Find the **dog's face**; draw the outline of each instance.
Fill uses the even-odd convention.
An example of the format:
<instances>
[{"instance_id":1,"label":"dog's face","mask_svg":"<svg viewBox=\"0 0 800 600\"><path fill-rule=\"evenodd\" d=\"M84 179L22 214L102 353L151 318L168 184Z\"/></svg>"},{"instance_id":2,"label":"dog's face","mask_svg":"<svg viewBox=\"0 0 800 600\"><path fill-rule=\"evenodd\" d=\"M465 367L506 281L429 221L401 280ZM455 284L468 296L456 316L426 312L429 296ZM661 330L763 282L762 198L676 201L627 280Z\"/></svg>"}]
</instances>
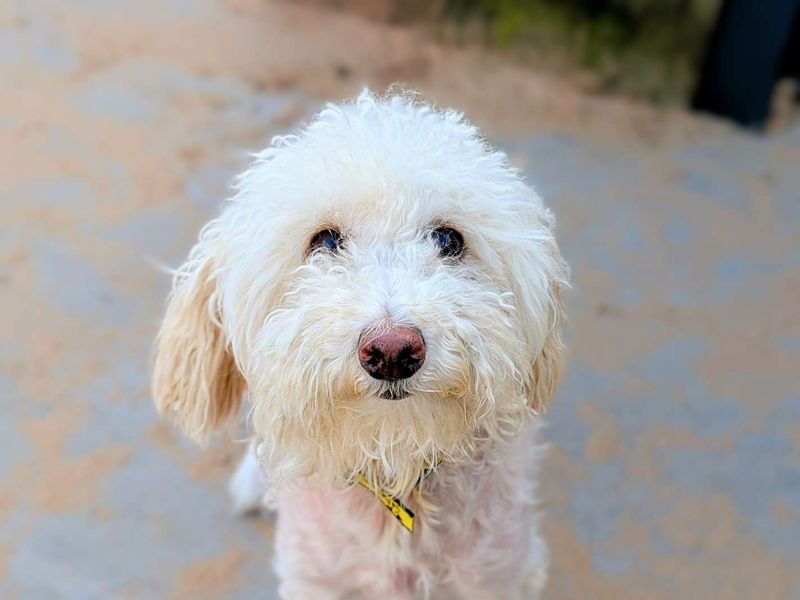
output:
<instances>
[{"instance_id":1,"label":"dog's face","mask_svg":"<svg viewBox=\"0 0 800 600\"><path fill-rule=\"evenodd\" d=\"M453 113L439 113L400 97L378 100L365 92L355 103L326 109L301 134L276 141L238 181L238 192L219 217L210 223L178 274L158 342L153 392L160 409L169 409L190 434L201 438L235 412L246 390L252 404L252 420L273 478L315 474L332 483L347 484L358 472L366 475L397 496L411 489L425 468L442 460L466 460L488 442L512 435L533 411L543 410L555 386L563 357L559 335L560 293L568 277L552 233L552 217L535 194L507 165L503 154L489 150L475 130Z\"/></svg>"}]
</instances>

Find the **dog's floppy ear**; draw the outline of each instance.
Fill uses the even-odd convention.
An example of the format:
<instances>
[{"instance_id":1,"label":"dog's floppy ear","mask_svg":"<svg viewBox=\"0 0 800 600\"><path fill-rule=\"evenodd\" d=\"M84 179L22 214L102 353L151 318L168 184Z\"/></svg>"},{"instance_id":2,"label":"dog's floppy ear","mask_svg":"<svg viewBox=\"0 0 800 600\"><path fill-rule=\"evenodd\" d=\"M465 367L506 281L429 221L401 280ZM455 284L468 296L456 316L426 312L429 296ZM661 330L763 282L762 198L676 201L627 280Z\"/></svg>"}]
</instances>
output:
<instances>
[{"instance_id":1,"label":"dog's floppy ear","mask_svg":"<svg viewBox=\"0 0 800 600\"><path fill-rule=\"evenodd\" d=\"M561 336L561 327L564 311L561 285L554 282L551 294L551 313L549 321L550 327L541 350L534 361L532 371L532 379L528 387L529 406L536 412L541 413L545 411L559 384L563 369L565 354L565 349Z\"/></svg>"},{"instance_id":2,"label":"dog's floppy ear","mask_svg":"<svg viewBox=\"0 0 800 600\"><path fill-rule=\"evenodd\" d=\"M245 382L230 351L227 339L222 329L216 282L215 241L212 236L204 236L196 245L186 262L175 274L166 312L157 337L153 381L154 400L160 413L169 415L185 433L196 440L201 441L238 411L245 388Z\"/></svg>"},{"instance_id":3,"label":"dog's floppy ear","mask_svg":"<svg viewBox=\"0 0 800 600\"><path fill-rule=\"evenodd\" d=\"M529 216L529 221L517 239L506 259L516 301L516 308L529 335L527 341L532 353L532 364L524 390L528 400L528 406L538 413L543 413L547 408L559 384L565 360L565 349L562 339L562 324L565 319L564 292L569 286L570 270L560 253L553 231L555 224L552 214L542 208L540 202L526 202L518 214Z\"/></svg>"}]
</instances>

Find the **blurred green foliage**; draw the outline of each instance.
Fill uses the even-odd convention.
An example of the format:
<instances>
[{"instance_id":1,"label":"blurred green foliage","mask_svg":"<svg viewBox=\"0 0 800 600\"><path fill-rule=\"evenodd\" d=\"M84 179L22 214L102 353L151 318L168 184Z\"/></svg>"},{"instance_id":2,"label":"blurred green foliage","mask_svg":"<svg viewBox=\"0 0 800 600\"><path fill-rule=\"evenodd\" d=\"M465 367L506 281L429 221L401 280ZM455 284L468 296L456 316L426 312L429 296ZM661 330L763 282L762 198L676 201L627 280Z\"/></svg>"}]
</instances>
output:
<instances>
[{"instance_id":1,"label":"blurred green foliage","mask_svg":"<svg viewBox=\"0 0 800 600\"><path fill-rule=\"evenodd\" d=\"M475 24L486 42L495 47L515 54L529 62L552 62L573 64L589 74L595 88L600 91L620 91L658 103L681 103L687 100L701 62L706 44L722 0L446 0L444 14L459 24L463 31L475 31Z\"/></svg>"}]
</instances>

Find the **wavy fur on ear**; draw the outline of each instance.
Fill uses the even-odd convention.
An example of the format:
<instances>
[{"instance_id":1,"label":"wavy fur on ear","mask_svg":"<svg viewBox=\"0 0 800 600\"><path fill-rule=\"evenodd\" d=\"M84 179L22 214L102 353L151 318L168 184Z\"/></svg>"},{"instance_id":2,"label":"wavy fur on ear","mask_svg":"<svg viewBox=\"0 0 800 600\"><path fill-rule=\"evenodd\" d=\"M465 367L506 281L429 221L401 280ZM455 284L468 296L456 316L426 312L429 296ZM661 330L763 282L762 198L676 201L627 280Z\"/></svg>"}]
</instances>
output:
<instances>
[{"instance_id":1,"label":"wavy fur on ear","mask_svg":"<svg viewBox=\"0 0 800 600\"><path fill-rule=\"evenodd\" d=\"M187 435L200 442L237 412L246 387L245 382L229 350L228 341L221 327L212 254L209 250L210 240L201 239L183 266L176 272L165 316L157 338L153 382L154 399L159 412L174 420Z\"/></svg>"},{"instance_id":2,"label":"wavy fur on ear","mask_svg":"<svg viewBox=\"0 0 800 600\"><path fill-rule=\"evenodd\" d=\"M537 413L544 413L560 382L565 359L565 347L562 340L561 331L561 323L563 319L564 311L562 296L562 287L558 284L554 284L551 321L551 328L546 338L541 351L534 362L532 372L532 380L528 392L530 407Z\"/></svg>"}]
</instances>

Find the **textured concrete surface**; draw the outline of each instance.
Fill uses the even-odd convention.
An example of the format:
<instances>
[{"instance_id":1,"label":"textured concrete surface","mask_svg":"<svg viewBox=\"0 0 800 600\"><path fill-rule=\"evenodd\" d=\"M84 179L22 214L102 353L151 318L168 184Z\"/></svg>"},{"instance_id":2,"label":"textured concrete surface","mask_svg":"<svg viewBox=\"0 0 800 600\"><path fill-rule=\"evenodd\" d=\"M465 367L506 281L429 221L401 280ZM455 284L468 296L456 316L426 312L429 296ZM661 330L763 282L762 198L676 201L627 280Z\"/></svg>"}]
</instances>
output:
<instances>
[{"instance_id":1,"label":"textured concrete surface","mask_svg":"<svg viewBox=\"0 0 800 600\"><path fill-rule=\"evenodd\" d=\"M621 101L584 97L566 82L494 63L472 51L440 49L409 32L271 2L206 0L43 2L35 0L0 5L0 501L0 598L273 598L270 519L242 521L230 516L224 486L241 448L234 433L202 451L181 440L156 420L149 396L148 354L169 282L157 265L178 263L251 151L312 112L322 99L349 96L365 81L378 86L403 78L443 103L460 105L511 154L557 211L563 250L574 269L568 375L551 411L547 435L553 446L542 478L545 529L553 554L549 599L707 598L800 599L800 127L764 139L682 114L653 111Z\"/></svg>"}]
</instances>

